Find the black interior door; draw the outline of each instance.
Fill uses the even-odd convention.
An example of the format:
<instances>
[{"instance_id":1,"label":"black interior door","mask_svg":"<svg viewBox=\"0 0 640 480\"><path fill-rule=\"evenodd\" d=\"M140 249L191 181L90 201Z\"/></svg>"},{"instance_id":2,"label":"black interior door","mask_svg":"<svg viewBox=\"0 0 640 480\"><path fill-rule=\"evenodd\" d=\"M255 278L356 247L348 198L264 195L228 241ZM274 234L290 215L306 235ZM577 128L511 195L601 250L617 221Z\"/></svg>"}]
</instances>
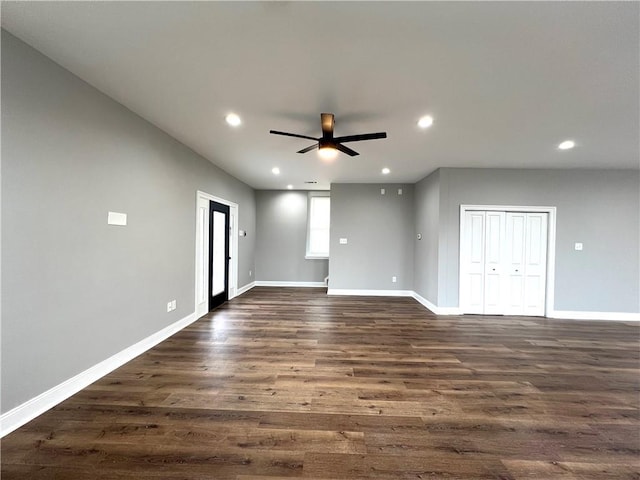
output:
<instances>
[{"instance_id":1,"label":"black interior door","mask_svg":"<svg viewBox=\"0 0 640 480\"><path fill-rule=\"evenodd\" d=\"M229 218L230 210L228 206L210 200L209 245L209 310L211 310L228 300L229 272Z\"/></svg>"}]
</instances>

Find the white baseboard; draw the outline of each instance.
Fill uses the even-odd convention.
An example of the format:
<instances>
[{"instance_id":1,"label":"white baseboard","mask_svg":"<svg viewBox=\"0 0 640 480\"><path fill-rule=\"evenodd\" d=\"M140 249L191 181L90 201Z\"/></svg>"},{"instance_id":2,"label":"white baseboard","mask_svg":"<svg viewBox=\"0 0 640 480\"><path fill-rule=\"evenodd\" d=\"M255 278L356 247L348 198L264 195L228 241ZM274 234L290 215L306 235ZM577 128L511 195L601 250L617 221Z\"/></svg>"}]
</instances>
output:
<instances>
[{"instance_id":1,"label":"white baseboard","mask_svg":"<svg viewBox=\"0 0 640 480\"><path fill-rule=\"evenodd\" d=\"M409 297L413 298L432 312L438 315L460 315L460 309L457 307L438 307L412 290L378 290L356 289L333 289L329 288L327 292L328 295L343 295L366 296L394 296Z\"/></svg>"},{"instance_id":2,"label":"white baseboard","mask_svg":"<svg viewBox=\"0 0 640 480\"><path fill-rule=\"evenodd\" d=\"M411 297L413 292L408 290L387 290L365 289L334 289L330 288L326 291L328 295L341 295L364 296L390 296Z\"/></svg>"},{"instance_id":3,"label":"white baseboard","mask_svg":"<svg viewBox=\"0 0 640 480\"><path fill-rule=\"evenodd\" d=\"M278 287L324 287L327 285L323 282L308 282L286 281L255 281L255 286Z\"/></svg>"},{"instance_id":4,"label":"white baseboard","mask_svg":"<svg viewBox=\"0 0 640 480\"><path fill-rule=\"evenodd\" d=\"M547 314L547 318L564 319L589 320L600 320L623 321L640 321L640 313L614 312L603 312L581 311L567 311L555 310Z\"/></svg>"},{"instance_id":5,"label":"white baseboard","mask_svg":"<svg viewBox=\"0 0 640 480\"><path fill-rule=\"evenodd\" d=\"M438 307L431 302L414 291L408 290L378 290L356 289L334 289L330 288L326 291L328 295L378 296L407 296L413 298L436 315L462 315L463 313L459 307ZM546 318L565 319L588 320L636 321L640 321L640 313L612 312L565 311L560 311L556 310L548 314Z\"/></svg>"},{"instance_id":6,"label":"white baseboard","mask_svg":"<svg viewBox=\"0 0 640 480\"><path fill-rule=\"evenodd\" d=\"M459 315L462 313L458 307L439 307L435 305L425 298L413 291L411 296L420 303L432 312L437 315Z\"/></svg>"},{"instance_id":7,"label":"white baseboard","mask_svg":"<svg viewBox=\"0 0 640 480\"><path fill-rule=\"evenodd\" d=\"M197 320L195 312L185 317L99 363L18 406L0 416L0 439L73 395L94 382L133 359Z\"/></svg>"},{"instance_id":8,"label":"white baseboard","mask_svg":"<svg viewBox=\"0 0 640 480\"><path fill-rule=\"evenodd\" d=\"M333 289L329 288L327 292L328 295L343 295L366 296L391 296L412 297L432 312L438 315L460 315L461 313L459 307L438 307L412 290L378 290L356 289Z\"/></svg>"},{"instance_id":9,"label":"white baseboard","mask_svg":"<svg viewBox=\"0 0 640 480\"><path fill-rule=\"evenodd\" d=\"M238 289L234 298L245 293L250 290L256 286L256 282L254 281Z\"/></svg>"}]
</instances>

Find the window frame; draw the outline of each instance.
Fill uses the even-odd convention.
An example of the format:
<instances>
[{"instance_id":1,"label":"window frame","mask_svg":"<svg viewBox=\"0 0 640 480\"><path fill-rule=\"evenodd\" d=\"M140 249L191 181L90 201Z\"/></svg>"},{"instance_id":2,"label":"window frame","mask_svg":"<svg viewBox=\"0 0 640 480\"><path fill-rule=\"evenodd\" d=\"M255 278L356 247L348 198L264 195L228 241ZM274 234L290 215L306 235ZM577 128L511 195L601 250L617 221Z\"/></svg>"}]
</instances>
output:
<instances>
[{"instance_id":1,"label":"window frame","mask_svg":"<svg viewBox=\"0 0 640 480\"><path fill-rule=\"evenodd\" d=\"M306 241L306 246L305 259L329 259L330 252L323 254L316 252L310 252L311 226L311 206L313 198L322 197L331 197L330 191L309 191L307 199L307 210ZM329 223L328 233L330 236L330 225ZM329 211L332 209L329 207Z\"/></svg>"}]
</instances>

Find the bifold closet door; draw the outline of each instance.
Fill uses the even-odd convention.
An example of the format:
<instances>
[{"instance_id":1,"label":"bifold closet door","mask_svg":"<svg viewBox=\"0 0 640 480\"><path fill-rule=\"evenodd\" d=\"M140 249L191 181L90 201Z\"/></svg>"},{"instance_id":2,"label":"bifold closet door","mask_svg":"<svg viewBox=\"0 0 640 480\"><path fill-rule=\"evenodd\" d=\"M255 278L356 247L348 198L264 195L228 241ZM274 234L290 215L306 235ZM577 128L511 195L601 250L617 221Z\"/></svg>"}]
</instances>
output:
<instances>
[{"instance_id":1,"label":"bifold closet door","mask_svg":"<svg viewBox=\"0 0 640 480\"><path fill-rule=\"evenodd\" d=\"M466 211L461 236L460 304L463 313L482 314L544 315L545 307L547 233L548 213L489 211Z\"/></svg>"},{"instance_id":2,"label":"bifold closet door","mask_svg":"<svg viewBox=\"0 0 640 480\"><path fill-rule=\"evenodd\" d=\"M462 264L461 287L461 304L464 313L485 314L503 314L504 277L505 223L505 212L487 211L466 211L465 216L465 227L461 241L462 254L461 259Z\"/></svg>"},{"instance_id":3,"label":"bifold closet door","mask_svg":"<svg viewBox=\"0 0 640 480\"><path fill-rule=\"evenodd\" d=\"M544 213L506 212L506 240L505 271L507 272L504 314L520 315L543 316L545 311L546 269L548 214Z\"/></svg>"}]
</instances>

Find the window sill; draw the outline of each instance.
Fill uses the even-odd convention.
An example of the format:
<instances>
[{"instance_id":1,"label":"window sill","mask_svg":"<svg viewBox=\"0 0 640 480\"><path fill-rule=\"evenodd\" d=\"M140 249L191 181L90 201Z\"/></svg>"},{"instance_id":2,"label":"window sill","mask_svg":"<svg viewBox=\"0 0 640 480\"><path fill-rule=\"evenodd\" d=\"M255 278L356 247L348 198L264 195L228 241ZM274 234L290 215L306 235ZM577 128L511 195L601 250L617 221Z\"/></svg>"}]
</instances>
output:
<instances>
[{"instance_id":1,"label":"window sill","mask_svg":"<svg viewBox=\"0 0 640 480\"><path fill-rule=\"evenodd\" d=\"M329 258L329 256L313 255L305 255L305 259L310 260L328 260Z\"/></svg>"}]
</instances>

